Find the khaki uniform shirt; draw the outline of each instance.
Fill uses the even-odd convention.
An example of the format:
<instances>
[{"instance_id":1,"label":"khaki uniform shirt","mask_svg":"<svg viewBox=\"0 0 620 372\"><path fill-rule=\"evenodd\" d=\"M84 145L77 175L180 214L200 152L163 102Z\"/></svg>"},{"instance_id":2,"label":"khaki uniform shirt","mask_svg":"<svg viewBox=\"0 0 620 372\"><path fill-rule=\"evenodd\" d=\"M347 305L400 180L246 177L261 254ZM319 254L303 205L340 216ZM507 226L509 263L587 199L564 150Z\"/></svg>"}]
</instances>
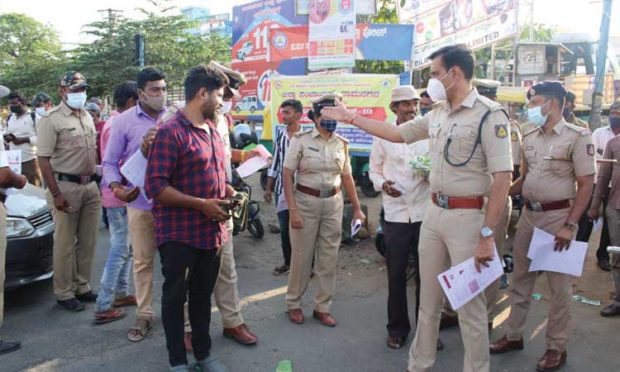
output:
<instances>
[{"instance_id":1,"label":"khaki uniform shirt","mask_svg":"<svg viewBox=\"0 0 620 372\"><path fill-rule=\"evenodd\" d=\"M431 161L430 186L432 192L458 197L482 196L489 194L492 181L492 174L497 172L512 171L513 163L511 152L510 127L507 117L501 110L500 105L478 94L476 90L472 90L459 107L452 109L448 102L441 103L424 116L400 125L399 130L405 142L410 143L429 138ZM449 139L448 155L451 163L456 164L465 162L469 157L476 143L482 117L488 110L492 111L483 124L481 131L481 143L477 147L470 161L465 166L453 166L446 161L444 154Z\"/></svg>"},{"instance_id":2,"label":"khaki uniform shirt","mask_svg":"<svg viewBox=\"0 0 620 372\"><path fill-rule=\"evenodd\" d=\"M523 140L524 161L527 168L527 172L523 187L522 194L526 200L539 202L548 202L575 198L577 189L575 177L595 175L594 149L591 133L583 128L568 123L562 118L549 134L545 134L542 127L526 133Z\"/></svg>"},{"instance_id":3,"label":"khaki uniform shirt","mask_svg":"<svg viewBox=\"0 0 620 372\"><path fill-rule=\"evenodd\" d=\"M296 172L296 179L298 184L318 190L341 186L341 175L349 175L352 173L348 151L348 140L334 133L328 140L323 139L318 131L315 127L314 129L298 133L294 137L291 141L284 160L284 167Z\"/></svg>"},{"instance_id":4,"label":"khaki uniform shirt","mask_svg":"<svg viewBox=\"0 0 620 372\"><path fill-rule=\"evenodd\" d=\"M586 129L589 129L589 124L585 121L575 116L574 113L571 113L571 116L566 121L571 124L573 124Z\"/></svg>"},{"instance_id":5,"label":"khaki uniform shirt","mask_svg":"<svg viewBox=\"0 0 620 372\"><path fill-rule=\"evenodd\" d=\"M80 110L77 117L63 101L59 106L52 108L46 117L42 117L37 127L38 131L37 156L50 157L50 161L53 171L74 175L90 176L95 174L96 154L96 130L91 117L85 110Z\"/></svg>"},{"instance_id":6,"label":"khaki uniform shirt","mask_svg":"<svg viewBox=\"0 0 620 372\"><path fill-rule=\"evenodd\" d=\"M520 165L521 161L522 134L520 124L516 120L510 121L510 128L511 148L513 161L513 165Z\"/></svg>"}]
</instances>

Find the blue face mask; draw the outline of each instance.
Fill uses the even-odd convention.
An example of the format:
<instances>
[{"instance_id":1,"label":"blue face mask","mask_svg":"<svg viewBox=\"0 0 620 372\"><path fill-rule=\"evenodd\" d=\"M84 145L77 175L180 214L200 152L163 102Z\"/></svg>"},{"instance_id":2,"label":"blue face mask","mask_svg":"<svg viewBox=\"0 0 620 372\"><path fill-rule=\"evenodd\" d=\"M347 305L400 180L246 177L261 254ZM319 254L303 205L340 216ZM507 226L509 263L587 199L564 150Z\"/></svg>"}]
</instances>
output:
<instances>
[{"instance_id":1,"label":"blue face mask","mask_svg":"<svg viewBox=\"0 0 620 372\"><path fill-rule=\"evenodd\" d=\"M544 125L546 122L548 115L549 114L543 115L542 114L542 107L546 105L548 101L543 104L544 105L534 107L532 108L528 108L527 113L527 117L529 122L539 127Z\"/></svg>"},{"instance_id":2,"label":"blue face mask","mask_svg":"<svg viewBox=\"0 0 620 372\"><path fill-rule=\"evenodd\" d=\"M87 96L85 92L78 92L76 93L67 93L67 100L66 102L68 106L74 109L81 109L83 108L87 98Z\"/></svg>"},{"instance_id":3,"label":"blue face mask","mask_svg":"<svg viewBox=\"0 0 620 372\"><path fill-rule=\"evenodd\" d=\"M425 107L426 108L421 108L420 111L422 116L426 115L430 110L431 112L431 108Z\"/></svg>"},{"instance_id":4,"label":"blue face mask","mask_svg":"<svg viewBox=\"0 0 620 372\"><path fill-rule=\"evenodd\" d=\"M330 133L335 131L337 126L337 121L333 120L321 120L320 123L320 127L324 128L326 131L330 132Z\"/></svg>"},{"instance_id":5,"label":"blue face mask","mask_svg":"<svg viewBox=\"0 0 620 372\"><path fill-rule=\"evenodd\" d=\"M609 117L609 122L610 126L612 129L616 129L620 128L620 117Z\"/></svg>"}]
</instances>

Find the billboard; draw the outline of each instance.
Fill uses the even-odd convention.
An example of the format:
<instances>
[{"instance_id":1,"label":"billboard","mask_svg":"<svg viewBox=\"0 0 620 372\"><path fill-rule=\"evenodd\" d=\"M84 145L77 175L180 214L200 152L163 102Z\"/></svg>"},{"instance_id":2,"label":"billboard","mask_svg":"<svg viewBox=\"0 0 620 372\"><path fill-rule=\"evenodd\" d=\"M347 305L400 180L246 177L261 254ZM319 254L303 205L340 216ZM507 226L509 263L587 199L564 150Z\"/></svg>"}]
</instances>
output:
<instances>
[{"instance_id":1,"label":"billboard","mask_svg":"<svg viewBox=\"0 0 620 372\"><path fill-rule=\"evenodd\" d=\"M308 65L309 70L317 70L333 68L353 67L355 63L354 45L356 32L355 28L356 22L355 4L356 0L310 0L309 4Z\"/></svg>"},{"instance_id":2,"label":"billboard","mask_svg":"<svg viewBox=\"0 0 620 372\"><path fill-rule=\"evenodd\" d=\"M436 50L444 46L454 44L465 44L472 49L482 48L502 39L513 36L517 33L517 0L464 0L460 1L444 0L403 0L397 2L399 19L400 23L413 25L415 29L414 37L415 41L412 59L412 68L418 69L429 64L427 57Z\"/></svg>"},{"instance_id":3,"label":"billboard","mask_svg":"<svg viewBox=\"0 0 620 372\"><path fill-rule=\"evenodd\" d=\"M409 61L411 57L413 38L413 25L386 24L356 24L355 51L355 60L402 60ZM292 27L270 29L270 49L269 61L278 61L302 58L306 58L308 54L308 26L294 26Z\"/></svg>"},{"instance_id":4,"label":"billboard","mask_svg":"<svg viewBox=\"0 0 620 372\"><path fill-rule=\"evenodd\" d=\"M343 96L344 101L348 108L356 109L360 115L382 121L392 121L396 117L389 109L392 89L398 85L398 75L347 74L340 75L325 75L277 77L272 78L272 91L271 110L273 139L277 137L277 132L283 128L279 107L285 99L295 99L300 100L304 108L304 114L301 122L304 129L310 128L315 125L307 118L307 113L312 107L312 101L326 94L336 91L340 92ZM351 125L338 123L337 133L348 139L351 151L369 151L374 137Z\"/></svg>"},{"instance_id":5,"label":"billboard","mask_svg":"<svg viewBox=\"0 0 620 372\"><path fill-rule=\"evenodd\" d=\"M233 8L232 63L232 68L244 74L249 82L240 88L241 98L235 100L232 114L238 116L253 116L257 120L262 120L262 111L270 98L270 79L275 73L293 75L303 75L306 70L306 62L302 60L288 61L281 61L274 63L270 63L268 58L269 50L269 29L287 27L308 23L308 17L295 14L295 0L259 0Z\"/></svg>"}]
</instances>

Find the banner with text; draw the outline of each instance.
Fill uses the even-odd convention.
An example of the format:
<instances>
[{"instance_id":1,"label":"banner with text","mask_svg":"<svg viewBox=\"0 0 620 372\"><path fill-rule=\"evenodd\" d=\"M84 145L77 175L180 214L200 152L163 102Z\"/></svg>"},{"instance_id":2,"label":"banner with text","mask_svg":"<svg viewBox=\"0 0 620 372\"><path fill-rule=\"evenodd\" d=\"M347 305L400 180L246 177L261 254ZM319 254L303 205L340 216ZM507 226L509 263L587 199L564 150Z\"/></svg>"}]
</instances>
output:
<instances>
[{"instance_id":1,"label":"banner with text","mask_svg":"<svg viewBox=\"0 0 620 372\"><path fill-rule=\"evenodd\" d=\"M356 18L355 7L355 0L309 0L309 29L308 38L309 42L308 57L308 69L313 70L347 67L353 67L355 63L355 55L354 51Z\"/></svg>"},{"instance_id":2,"label":"banner with text","mask_svg":"<svg viewBox=\"0 0 620 372\"><path fill-rule=\"evenodd\" d=\"M343 95L344 102L348 108L356 109L360 115L382 121L394 121L394 115L389 109L392 89L398 85L398 75L348 74L343 75L324 75L285 77L273 77L272 82L272 96L271 105L273 138L276 138L278 131L284 128L279 107L283 101L289 99L296 99L302 102L304 109L301 123L304 129L311 128L315 125L308 119L307 113L312 107L312 102L323 95L337 91ZM338 123L337 133L348 139L351 151L369 151L373 137L365 132L351 125Z\"/></svg>"},{"instance_id":3,"label":"banner with text","mask_svg":"<svg viewBox=\"0 0 620 372\"><path fill-rule=\"evenodd\" d=\"M477 49L485 47L496 41L515 35L518 30L516 0L465 0L461 1L443 0L404 0L397 2L400 23L413 25L415 29L414 38L415 42L412 60L412 69L419 69L429 64L428 57L434 51L444 46L454 44L465 44L472 49Z\"/></svg>"}]
</instances>

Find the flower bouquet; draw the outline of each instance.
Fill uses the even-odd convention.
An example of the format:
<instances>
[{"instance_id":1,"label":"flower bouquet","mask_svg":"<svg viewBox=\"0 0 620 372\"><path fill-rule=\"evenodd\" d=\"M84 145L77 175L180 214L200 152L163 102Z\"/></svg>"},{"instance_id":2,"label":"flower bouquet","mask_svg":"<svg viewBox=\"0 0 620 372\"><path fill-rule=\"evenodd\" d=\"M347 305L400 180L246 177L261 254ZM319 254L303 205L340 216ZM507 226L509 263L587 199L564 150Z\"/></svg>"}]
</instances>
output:
<instances>
[{"instance_id":1,"label":"flower bouquet","mask_svg":"<svg viewBox=\"0 0 620 372\"><path fill-rule=\"evenodd\" d=\"M422 178L427 181L431 170L431 160L429 156L416 156L416 158L411 161L410 165L416 173L418 177Z\"/></svg>"}]
</instances>

